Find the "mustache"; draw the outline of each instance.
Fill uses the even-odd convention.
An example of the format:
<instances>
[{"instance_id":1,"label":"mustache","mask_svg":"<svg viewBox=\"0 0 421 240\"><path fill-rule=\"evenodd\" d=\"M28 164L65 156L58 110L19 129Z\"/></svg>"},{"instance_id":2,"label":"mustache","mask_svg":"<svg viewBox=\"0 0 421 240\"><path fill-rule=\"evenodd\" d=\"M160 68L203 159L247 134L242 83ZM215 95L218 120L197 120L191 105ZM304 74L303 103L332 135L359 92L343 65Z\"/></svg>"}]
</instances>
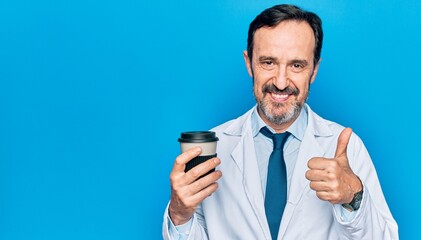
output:
<instances>
[{"instance_id":1,"label":"mustache","mask_svg":"<svg viewBox=\"0 0 421 240\"><path fill-rule=\"evenodd\" d=\"M297 96L299 95L300 91L299 89L294 87L288 86L282 90L278 88L273 84L267 84L263 86L262 91L265 93L285 94Z\"/></svg>"}]
</instances>

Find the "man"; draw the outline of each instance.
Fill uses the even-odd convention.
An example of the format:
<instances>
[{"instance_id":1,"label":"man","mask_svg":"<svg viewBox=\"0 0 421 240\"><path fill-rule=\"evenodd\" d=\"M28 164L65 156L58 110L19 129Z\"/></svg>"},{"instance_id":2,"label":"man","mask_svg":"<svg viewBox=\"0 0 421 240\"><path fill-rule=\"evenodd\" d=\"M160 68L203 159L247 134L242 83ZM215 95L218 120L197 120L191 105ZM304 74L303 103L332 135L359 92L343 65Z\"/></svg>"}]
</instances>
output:
<instances>
[{"instance_id":1,"label":"man","mask_svg":"<svg viewBox=\"0 0 421 240\"><path fill-rule=\"evenodd\" d=\"M305 103L309 93L309 88L315 79L319 68L323 36L321 21L318 16L291 5L278 5L264 11L250 24L247 50L243 52L247 69L253 80L254 92L257 105L242 116L213 129L219 138L217 158L211 159L184 173L185 164L200 153L200 148L194 148L178 156L170 176L171 186L171 199L164 216L163 235L165 239L398 239L397 225L387 206L372 162L360 138L349 129L321 118ZM216 166L216 171L202 178L198 178ZM282 136L283 146L276 143L277 136Z\"/></svg>"}]
</instances>

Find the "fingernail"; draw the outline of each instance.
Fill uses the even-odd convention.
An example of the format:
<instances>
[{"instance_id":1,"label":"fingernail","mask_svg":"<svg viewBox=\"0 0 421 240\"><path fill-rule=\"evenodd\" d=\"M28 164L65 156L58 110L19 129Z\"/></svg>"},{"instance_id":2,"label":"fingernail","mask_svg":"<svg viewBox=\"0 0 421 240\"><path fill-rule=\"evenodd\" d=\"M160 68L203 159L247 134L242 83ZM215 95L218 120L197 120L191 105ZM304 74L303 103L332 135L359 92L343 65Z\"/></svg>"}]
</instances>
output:
<instances>
[{"instance_id":1,"label":"fingernail","mask_svg":"<svg viewBox=\"0 0 421 240\"><path fill-rule=\"evenodd\" d=\"M214 158L213 160L215 164L219 164L220 162L221 161L217 158Z\"/></svg>"}]
</instances>

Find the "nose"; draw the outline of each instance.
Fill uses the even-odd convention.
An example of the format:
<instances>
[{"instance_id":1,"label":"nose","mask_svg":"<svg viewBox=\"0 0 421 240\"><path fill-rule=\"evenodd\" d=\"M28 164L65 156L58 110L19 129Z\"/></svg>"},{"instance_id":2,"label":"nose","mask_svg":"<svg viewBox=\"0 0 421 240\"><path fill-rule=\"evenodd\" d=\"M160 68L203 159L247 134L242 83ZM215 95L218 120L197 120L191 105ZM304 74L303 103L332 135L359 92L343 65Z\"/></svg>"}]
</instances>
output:
<instances>
[{"instance_id":1,"label":"nose","mask_svg":"<svg viewBox=\"0 0 421 240\"><path fill-rule=\"evenodd\" d=\"M288 86L289 82L288 78L288 74L286 66L280 65L276 73L276 75L274 79L274 84L278 89L282 90L286 88Z\"/></svg>"}]
</instances>

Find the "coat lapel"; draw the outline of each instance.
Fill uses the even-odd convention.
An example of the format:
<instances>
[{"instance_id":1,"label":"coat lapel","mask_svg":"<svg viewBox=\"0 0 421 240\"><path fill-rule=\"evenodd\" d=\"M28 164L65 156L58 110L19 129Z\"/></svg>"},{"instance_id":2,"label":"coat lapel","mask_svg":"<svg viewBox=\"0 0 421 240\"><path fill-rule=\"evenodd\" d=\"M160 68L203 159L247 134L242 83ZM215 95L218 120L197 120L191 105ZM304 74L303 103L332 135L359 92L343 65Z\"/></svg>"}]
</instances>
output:
<instances>
[{"instance_id":1,"label":"coat lapel","mask_svg":"<svg viewBox=\"0 0 421 240\"><path fill-rule=\"evenodd\" d=\"M266 239L270 239L270 235L269 228L266 218L264 206L264 201L263 194L261 186L259 170L257 163L254 147L253 137L251 136L251 132L246 132L242 137L239 143L232 153L232 157L238 164L242 160L243 172L243 177L242 182L245 193L256 217L257 217L260 227Z\"/></svg>"},{"instance_id":2,"label":"coat lapel","mask_svg":"<svg viewBox=\"0 0 421 240\"><path fill-rule=\"evenodd\" d=\"M263 193L260 180L260 175L256 157L251 125L251 114L253 110L252 108L250 111L228 128L225 132L227 134L240 136L240 140L233 150L231 156L237 166L242 173L242 186L253 211L259 223L262 232L266 239L270 239L270 232L265 213Z\"/></svg>"},{"instance_id":3,"label":"coat lapel","mask_svg":"<svg viewBox=\"0 0 421 240\"><path fill-rule=\"evenodd\" d=\"M278 239L283 239L286 231L296 208L304 193L309 190L309 181L306 179L305 174L308 169L307 162L314 157L321 157L325 156L325 150L320 145L317 140L317 137L327 137L332 135L332 133L324 121L318 116L306 105L308 116L308 123L303 140L301 144L299 152L292 176L290 187L288 193L288 200L283 215L280 227Z\"/></svg>"}]
</instances>

